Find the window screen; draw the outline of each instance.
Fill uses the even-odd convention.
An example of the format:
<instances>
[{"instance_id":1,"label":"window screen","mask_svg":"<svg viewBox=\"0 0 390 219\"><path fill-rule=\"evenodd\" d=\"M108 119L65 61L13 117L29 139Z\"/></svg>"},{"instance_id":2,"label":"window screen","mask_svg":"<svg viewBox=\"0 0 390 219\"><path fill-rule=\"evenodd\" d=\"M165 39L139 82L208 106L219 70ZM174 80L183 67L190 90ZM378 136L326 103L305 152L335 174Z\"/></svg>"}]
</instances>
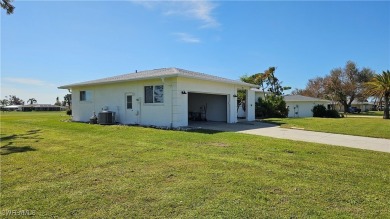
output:
<instances>
[{"instance_id":1,"label":"window screen","mask_svg":"<svg viewBox=\"0 0 390 219\"><path fill-rule=\"evenodd\" d=\"M86 101L86 91L80 91L80 101Z\"/></svg>"},{"instance_id":2,"label":"window screen","mask_svg":"<svg viewBox=\"0 0 390 219\"><path fill-rule=\"evenodd\" d=\"M127 105L127 109L132 109L132 96L130 95L128 95L126 99Z\"/></svg>"},{"instance_id":3,"label":"window screen","mask_svg":"<svg viewBox=\"0 0 390 219\"><path fill-rule=\"evenodd\" d=\"M145 103L153 103L153 86L146 86L144 87L145 91Z\"/></svg>"}]
</instances>

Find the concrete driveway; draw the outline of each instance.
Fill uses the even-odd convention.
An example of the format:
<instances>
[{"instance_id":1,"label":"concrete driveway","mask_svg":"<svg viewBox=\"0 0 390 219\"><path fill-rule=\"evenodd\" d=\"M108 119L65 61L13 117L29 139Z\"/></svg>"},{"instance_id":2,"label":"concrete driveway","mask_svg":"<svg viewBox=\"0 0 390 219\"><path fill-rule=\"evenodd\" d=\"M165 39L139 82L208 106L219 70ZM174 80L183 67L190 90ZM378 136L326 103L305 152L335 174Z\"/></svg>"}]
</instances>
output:
<instances>
[{"instance_id":1,"label":"concrete driveway","mask_svg":"<svg viewBox=\"0 0 390 219\"><path fill-rule=\"evenodd\" d=\"M279 126L267 123L259 122L241 122L234 124L229 124L221 122L190 122L189 127L199 129L206 129L222 131L243 133L257 135L265 136L283 139L287 139L308 142L319 143L338 146L342 146L390 153L390 140L388 139L375 138L355 136L347 135L326 133L293 129L280 128Z\"/></svg>"}]
</instances>

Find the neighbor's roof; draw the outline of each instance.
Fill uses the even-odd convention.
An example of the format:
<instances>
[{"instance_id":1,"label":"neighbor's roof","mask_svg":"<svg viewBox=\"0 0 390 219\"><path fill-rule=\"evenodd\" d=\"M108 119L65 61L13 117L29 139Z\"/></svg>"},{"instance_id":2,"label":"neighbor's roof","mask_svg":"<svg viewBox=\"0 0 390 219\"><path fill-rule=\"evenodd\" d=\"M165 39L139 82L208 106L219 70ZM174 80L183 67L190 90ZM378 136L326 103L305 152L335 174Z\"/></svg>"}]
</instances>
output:
<instances>
[{"instance_id":1,"label":"neighbor's roof","mask_svg":"<svg viewBox=\"0 0 390 219\"><path fill-rule=\"evenodd\" d=\"M30 104L26 105L21 106L23 107L60 107L60 106L49 104Z\"/></svg>"},{"instance_id":2,"label":"neighbor's roof","mask_svg":"<svg viewBox=\"0 0 390 219\"><path fill-rule=\"evenodd\" d=\"M132 81L150 79L159 78L182 77L189 78L193 78L203 80L219 82L244 86L255 87L259 86L255 85L236 80L228 79L220 77L202 73L190 71L178 68L163 68L159 69L149 70L144 71L140 71L136 73L132 73L111 77L95 80L78 83L66 85L57 88L64 89L70 89L68 88L90 85L106 84L127 81Z\"/></svg>"},{"instance_id":3,"label":"neighbor's roof","mask_svg":"<svg viewBox=\"0 0 390 219\"><path fill-rule=\"evenodd\" d=\"M14 109L24 106L22 105L10 105L2 107L5 108L10 109L14 108Z\"/></svg>"},{"instance_id":4,"label":"neighbor's roof","mask_svg":"<svg viewBox=\"0 0 390 219\"><path fill-rule=\"evenodd\" d=\"M287 102L291 101L289 102L331 102L328 100L322 99L310 97L299 95L285 95L284 98L285 101Z\"/></svg>"},{"instance_id":5,"label":"neighbor's roof","mask_svg":"<svg viewBox=\"0 0 390 219\"><path fill-rule=\"evenodd\" d=\"M351 104L356 104L371 105L376 105L372 102L370 102L364 101L366 102L362 102L355 100L353 100Z\"/></svg>"},{"instance_id":6,"label":"neighbor's roof","mask_svg":"<svg viewBox=\"0 0 390 219\"><path fill-rule=\"evenodd\" d=\"M251 88L250 90L254 91L255 92L269 94L272 92L266 91L261 90L263 89L257 88Z\"/></svg>"}]
</instances>

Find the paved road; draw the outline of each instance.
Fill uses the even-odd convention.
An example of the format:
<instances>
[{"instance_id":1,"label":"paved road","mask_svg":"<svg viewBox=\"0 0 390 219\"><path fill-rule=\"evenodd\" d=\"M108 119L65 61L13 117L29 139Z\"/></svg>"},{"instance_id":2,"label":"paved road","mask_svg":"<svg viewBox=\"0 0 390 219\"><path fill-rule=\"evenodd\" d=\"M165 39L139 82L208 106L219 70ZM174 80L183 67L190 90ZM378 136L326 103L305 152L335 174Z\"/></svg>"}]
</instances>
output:
<instances>
[{"instance_id":1,"label":"paved road","mask_svg":"<svg viewBox=\"0 0 390 219\"><path fill-rule=\"evenodd\" d=\"M338 146L343 146L347 147L371 150L390 153L390 140L388 139L373 138L347 135L326 133L293 129L280 128L279 126L260 122L245 122L233 124L228 124L220 122L191 122L189 127L196 128L209 129L214 130L235 132L242 133L272 137L277 138L295 140L309 142L320 143Z\"/></svg>"}]
</instances>

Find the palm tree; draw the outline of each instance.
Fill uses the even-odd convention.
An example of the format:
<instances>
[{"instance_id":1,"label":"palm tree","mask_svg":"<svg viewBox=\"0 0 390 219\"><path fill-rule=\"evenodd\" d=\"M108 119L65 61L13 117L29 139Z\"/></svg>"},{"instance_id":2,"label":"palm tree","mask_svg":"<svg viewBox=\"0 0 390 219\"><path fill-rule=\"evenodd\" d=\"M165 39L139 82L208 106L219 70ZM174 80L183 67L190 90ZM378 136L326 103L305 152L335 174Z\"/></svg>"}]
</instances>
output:
<instances>
[{"instance_id":1,"label":"palm tree","mask_svg":"<svg viewBox=\"0 0 390 219\"><path fill-rule=\"evenodd\" d=\"M14 0L1 0L0 5L1 7L7 11L7 14L12 14L14 10L15 7L10 3Z\"/></svg>"},{"instance_id":2,"label":"palm tree","mask_svg":"<svg viewBox=\"0 0 390 219\"><path fill-rule=\"evenodd\" d=\"M37 101L35 98L31 98L26 102L28 103L32 104L31 105L38 102Z\"/></svg>"},{"instance_id":3,"label":"palm tree","mask_svg":"<svg viewBox=\"0 0 390 219\"><path fill-rule=\"evenodd\" d=\"M375 74L372 80L366 83L366 93L372 96L383 97L385 102L384 114L383 118L385 119L389 119L389 108L390 88L390 72L388 69L387 71L383 71L382 74Z\"/></svg>"}]
</instances>

